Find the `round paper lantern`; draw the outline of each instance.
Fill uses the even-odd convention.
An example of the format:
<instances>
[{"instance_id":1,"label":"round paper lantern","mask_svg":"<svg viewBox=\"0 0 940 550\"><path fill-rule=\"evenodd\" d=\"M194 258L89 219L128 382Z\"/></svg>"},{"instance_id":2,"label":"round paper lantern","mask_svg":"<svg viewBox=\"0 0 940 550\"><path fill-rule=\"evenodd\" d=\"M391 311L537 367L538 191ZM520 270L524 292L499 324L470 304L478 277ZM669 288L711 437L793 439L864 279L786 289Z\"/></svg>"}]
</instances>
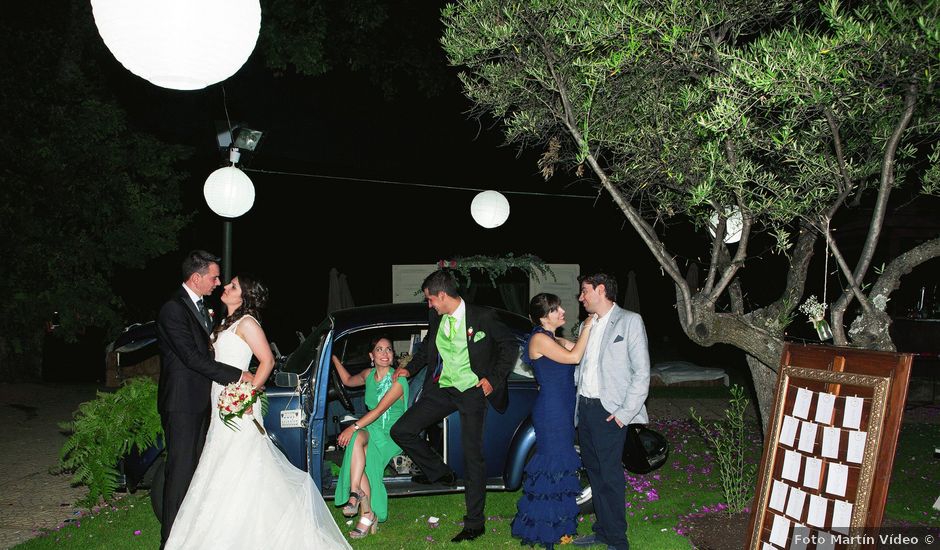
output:
<instances>
[{"instance_id":1,"label":"round paper lantern","mask_svg":"<svg viewBox=\"0 0 940 550\"><path fill-rule=\"evenodd\" d=\"M728 244L740 242L743 225L743 221L741 213L737 206L725 209L726 225L726 229L723 241ZM711 216L708 229L712 237L715 237L717 227L719 222L719 217L717 211Z\"/></svg>"},{"instance_id":2,"label":"round paper lantern","mask_svg":"<svg viewBox=\"0 0 940 550\"><path fill-rule=\"evenodd\" d=\"M196 90L224 80L236 72L245 62L253 50L259 34L261 15L259 0L91 0L95 22L105 44L115 57L126 69L160 87L181 90Z\"/></svg>"},{"instance_id":3,"label":"round paper lantern","mask_svg":"<svg viewBox=\"0 0 940 550\"><path fill-rule=\"evenodd\" d=\"M252 208L255 197L255 189L250 179L240 170L234 166L227 166L219 169L210 174L206 181L204 188L204 197L211 210L220 216L234 218L242 215Z\"/></svg>"},{"instance_id":4,"label":"round paper lantern","mask_svg":"<svg viewBox=\"0 0 940 550\"><path fill-rule=\"evenodd\" d=\"M474 197L470 208L473 219L480 225L485 228L494 228L503 224L508 218L510 211L510 206L506 197L497 191L488 190L479 193Z\"/></svg>"}]
</instances>

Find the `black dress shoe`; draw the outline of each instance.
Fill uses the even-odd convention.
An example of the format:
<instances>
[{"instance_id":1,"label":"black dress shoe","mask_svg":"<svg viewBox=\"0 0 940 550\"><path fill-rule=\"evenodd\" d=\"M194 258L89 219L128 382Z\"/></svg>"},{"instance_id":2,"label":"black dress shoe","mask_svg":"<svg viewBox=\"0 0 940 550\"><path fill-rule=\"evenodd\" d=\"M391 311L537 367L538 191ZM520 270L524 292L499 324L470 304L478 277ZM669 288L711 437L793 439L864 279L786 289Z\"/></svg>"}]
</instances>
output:
<instances>
[{"instance_id":1,"label":"black dress shoe","mask_svg":"<svg viewBox=\"0 0 940 550\"><path fill-rule=\"evenodd\" d=\"M483 535L485 531L484 527L474 528L469 528L465 527L461 532L451 539L451 542L458 543L464 541L471 541L476 539Z\"/></svg>"},{"instance_id":2,"label":"black dress shoe","mask_svg":"<svg viewBox=\"0 0 940 550\"><path fill-rule=\"evenodd\" d=\"M413 475L411 478L412 482L420 484L431 484L432 482L427 476L424 472Z\"/></svg>"},{"instance_id":3,"label":"black dress shoe","mask_svg":"<svg viewBox=\"0 0 940 550\"><path fill-rule=\"evenodd\" d=\"M434 483L446 485L451 487L456 486L456 477L453 471L449 471L440 479L433 481L430 480L424 472L412 476L412 482L422 484L434 484Z\"/></svg>"}]
</instances>

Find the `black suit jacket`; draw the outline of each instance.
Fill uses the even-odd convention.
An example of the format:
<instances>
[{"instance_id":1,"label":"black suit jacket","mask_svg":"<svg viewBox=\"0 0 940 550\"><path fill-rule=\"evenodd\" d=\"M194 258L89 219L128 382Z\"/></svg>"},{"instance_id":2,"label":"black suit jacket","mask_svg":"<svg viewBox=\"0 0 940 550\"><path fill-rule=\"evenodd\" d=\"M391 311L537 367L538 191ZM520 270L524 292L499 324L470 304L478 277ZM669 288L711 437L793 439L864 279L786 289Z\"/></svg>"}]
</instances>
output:
<instances>
[{"instance_id":1,"label":"black suit jacket","mask_svg":"<svg viewBox=\"0 0 940 550\"><path fill-rule=\"evenodd\" d=\"M504 412L508 403L507 378L513 367L518 354L518 344L509 329L500 321L492 310L476 306L466 303L466 318L462 330L467 340L471 370L480 378L486 378L493 387L493 391L487 398L497 411ZM436 338L442 319L432 308L430 312L428 333L406 368L412 377L423 368L430 367L425 379L425 390L429 384L436 384L432 375L440 359L436 344ZM480 333L485 334L482 339L473 338ZM473 337L468 333L473 329Z\"/></svg>"},{"instance_id":2,"label":"black suit jacket","mask_svg":"<svg viewBox=\"0 0 940 550\"><path fill-rule=\"evenodd\" d=\"M158 393L158 409L161 414L168 412L208 413L210 406L210 391L212 380L224 385L238 380L243 372L237 368L214 361L209 345L209 332L200 320L201 316L186 291L181 286L162 307L157 320L157 335L161 356L161 368Z\"/></svg>"}]
</instances>

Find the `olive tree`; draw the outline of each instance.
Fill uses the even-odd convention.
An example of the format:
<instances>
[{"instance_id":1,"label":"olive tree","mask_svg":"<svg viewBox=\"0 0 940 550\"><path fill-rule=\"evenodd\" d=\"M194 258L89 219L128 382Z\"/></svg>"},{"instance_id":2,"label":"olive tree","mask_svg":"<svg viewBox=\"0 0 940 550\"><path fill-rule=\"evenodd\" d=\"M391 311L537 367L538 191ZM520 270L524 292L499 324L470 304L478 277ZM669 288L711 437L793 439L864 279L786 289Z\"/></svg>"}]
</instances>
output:
<instances>
[{"instance_id":1,"label":"olive tree","mask_svg":"<svg viewBox=\"0 0 940 550\"><path fill-rule=\"evenodd\" d=\"M940 68L940 5L937 1L860 3L857 9L834 0L821 5L774 0L529 0L465 0L445 7L443 45L451 63L462 68L461 81L479 116L489 114L501 120L508 143L544 149L539 165L547 179L558 169L571 170L598 186L612 199L675 286L679 321L690 339L704 346L726 342L746 352L765 423L786 328L805 298L808 267L815 250L824 246L841 275L833 284L838 298L828 306L835 344L893 350L885 304L904 273L940 254L940 238L933 234L875 269L873 261L892 192L902 184L936 196L940 185L937 144L939 116L935 76ZM703 229L714 220L713 237L701 256L709 258L705 282L699 289L688 286L662 228L683 219ZM747 267L754 259L755 242L786 256L786 273L772 300L755 305L741 295ZM834 225L863 216L869 229L863 243L846 247ZM727 218L740 216L740 242L726 244Z\"/></svg>"}]
</instances>

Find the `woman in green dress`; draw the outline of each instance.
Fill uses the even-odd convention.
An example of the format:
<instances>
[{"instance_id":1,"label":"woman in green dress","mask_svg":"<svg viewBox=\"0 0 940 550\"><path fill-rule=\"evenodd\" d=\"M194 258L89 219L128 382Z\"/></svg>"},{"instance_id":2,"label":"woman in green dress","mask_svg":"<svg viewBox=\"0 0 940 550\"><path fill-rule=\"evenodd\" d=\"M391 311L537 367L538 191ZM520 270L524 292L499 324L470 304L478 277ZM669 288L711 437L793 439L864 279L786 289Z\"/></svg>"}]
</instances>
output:
<instances>
[{"instance_id":1,"label":"woman in green dress","mask_svg":"<svg viewBox=\"0 0 940 550\"><path fill-rule=\"evenodd\" d=\"M351 387L365 386L364 402L370 410L351 426L347 427L338 437L338 444L346 448L334 499L337 506L344 505L343 514L347 517L353 517L359 514L359 521L355 529L348 534L353 538L362 538L376 531L378 522L387 520L388 511L388 497L383 483L384 471L391 458L401 453L401 449L391 438L389 433L392 426L406 410L409 387L405 377L400 377L393 383L395 353L390 338L380 337L372 342L370 354L372 368L368 368L352 377L335 355L332 360L344 385Z\"/></svg>"}]
</instances>

